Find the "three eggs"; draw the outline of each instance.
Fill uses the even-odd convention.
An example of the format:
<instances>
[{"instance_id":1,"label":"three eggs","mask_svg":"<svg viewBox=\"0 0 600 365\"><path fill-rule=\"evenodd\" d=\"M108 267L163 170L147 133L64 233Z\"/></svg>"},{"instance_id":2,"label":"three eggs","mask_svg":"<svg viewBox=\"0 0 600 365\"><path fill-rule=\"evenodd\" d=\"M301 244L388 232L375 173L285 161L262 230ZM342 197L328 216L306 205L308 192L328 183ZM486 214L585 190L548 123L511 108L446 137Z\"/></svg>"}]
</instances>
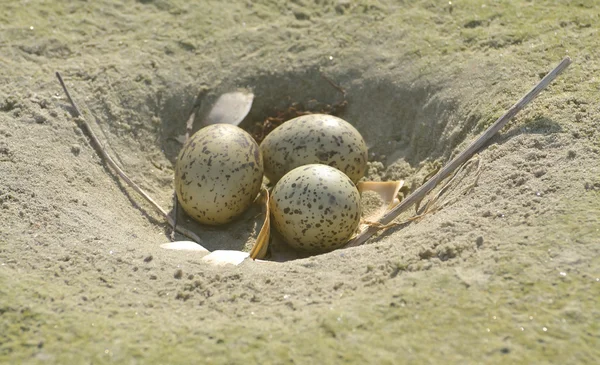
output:
<instances>
[{"instance_id":1,"label":"three eggs","mask_svg":"<svg viewBox=\"0 0 600 365\"><path fill-rule=\"evenodd\" d=\"M309 114L289 120L271 132L259 146L250 134L238 127L227 124L214 124L201 129L192 136L180 152L175 169L175 190L179 201L185 212L200 223L212 225L224 224L233 221L248 209L260 191L264 174L274 186L271 193L270 206L272 220L276 229L290 246L309 252L326 252L343 246L354 234L359 224L361 215L360 196L355 184L364 175L367 165L367 147L361 135L352 125L340 118L324 114Z\"/></svg>"}]
</instances>

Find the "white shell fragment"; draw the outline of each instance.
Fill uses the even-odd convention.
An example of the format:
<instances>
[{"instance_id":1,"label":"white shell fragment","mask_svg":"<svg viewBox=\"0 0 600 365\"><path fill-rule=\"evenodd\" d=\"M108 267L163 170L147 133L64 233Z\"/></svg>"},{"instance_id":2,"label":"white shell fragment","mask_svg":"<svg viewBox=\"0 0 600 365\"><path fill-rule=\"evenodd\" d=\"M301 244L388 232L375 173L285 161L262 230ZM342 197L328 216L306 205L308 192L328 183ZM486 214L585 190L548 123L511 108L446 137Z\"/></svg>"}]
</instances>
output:
<instances>
[{"instance_id":1,"label":"white shell fragment","mask_svg":"<svg viewBox=\"0 0 600 365\"><path fill-rule=\"evenodd\" d=\"M285 175L273 188L270 206L274 225L289 245L305 251L316 252L324 252L333 250L342 246L355 233L361 218L360 194L350 178L340 171L330 166L318 164L312 164L296 168Z\"/></svg>"},{"instance_id":2,"label":"white shell fragment","mask_svg":"<svg viewBox=\"0 0 600 365\"><path fill-rule=\"evenodd\" d=\"M256 198L260 190L263 177L263 165L259 147L250 134L238 127L227 124L216 124L199 129L182 148L177 161L175 171L175 189L178 200L187 214L202 224L217 225L231 222L248 208Z\"/></svg>"},{"instance_id":3,"label":"white shell fragment","mask_svg":"<svg viewBox=\"0 0 600 365\"><path fill-rule=\"evenodd\" d=\"M284 123L272 131L263 141L260 146L264 161L266 177L274 184L286 173L299 166L310 164L323 164L335 167L347 175L355 183L364 175L367 165L367 147L360 133L349 123L340 118L331 115L321 114L309 114L292 119Z\"/></svg>"},{"instance_id":4,"label":"white shell fragment","mask_svg":"<svg viewBox=\"0 0 600 365\"><path fill-rule=\"evenodd\" d=\"M253 104L254 94L248 91L236 91L223 94L217 99L209 113L205 119L204 124L208 125L222 123L234 125L239 125L249 112Z\"/></svg>"},{"instance_id":5,"label":"white shell fragment","mask_svg":"<svg viewBox=\"0 0 600 365\"><path fill-rule=\"evenodd\" d=\"M176 250L191 251L204 252L208 253L209 251L205 248L197 243L192 241L174 241L176 242L171 242L160 245L161 248L165 249Z\"/></svg>"},{"instance_id":6,"label":"white shell fragment","mask_svg":"<svg viewBox=\"0 0 600 365\"><path fill-rule=\"evenodd\" d=\"M249 253L240 251L228 250L217 250L203 257L202 260L211 264L219 266L231 264L236 266L240 264L248 257L249 257Z\"/></svg>"},{"instance_id":7,"label":"white shell fragment","mask_svg":"<svg viewBox=\"0 0 600 365\"><path fill-rule=\"evenodd\" d=\"M249 253L240 251L230 250L218 250L210 252L205 248L198 244L192 241L174 241L176 242L171 242L160 245L161 248L166 249L180 251L189 251L202 253L206 254L200 259L203 261L216 266L232 265L236 266L242 263L245 259L249 257ZM258 262L265 262L260 260L254 260Z\"/></svg>"}]
</instances>

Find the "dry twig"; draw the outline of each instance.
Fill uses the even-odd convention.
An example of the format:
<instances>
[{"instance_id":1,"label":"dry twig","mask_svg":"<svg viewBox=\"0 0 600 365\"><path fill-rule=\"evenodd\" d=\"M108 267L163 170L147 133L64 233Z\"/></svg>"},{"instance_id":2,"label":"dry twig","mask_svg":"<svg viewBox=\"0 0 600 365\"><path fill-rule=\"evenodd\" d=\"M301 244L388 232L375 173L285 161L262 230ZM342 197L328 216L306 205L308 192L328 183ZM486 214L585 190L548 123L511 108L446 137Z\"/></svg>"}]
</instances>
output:
<instances>
[{"instance_id":1,"label":"dry twig","mask_svg":"<svg viewBox=\"0 0 600 365\"><path fill-rule=\"evenodd\" d=\"M115 162L103 147L99 140L88 124L80 110L71 96L59 72L55 73L71 105L75 111L80 121L79 125L89 137L93 147L104 162L110 166L127 184L151 204L165 219L172 227L182 234L199 243L202 241L196 234L182 227L175 227L173 220L164 209L157 204L149 195L130 179L120 167Z\"/></svg>"},{"instance_id":2,"label":"dry twig","mask_svg":"<svg viewBox=\"0 0 600 365\"><path fill-rule=\"evenodd\" d=\"M417 211L420 217L422 217L428 214L438 211L457 200L458 200L458 196L451 199L448 199L443 202L438 204L440 198L455 186L453 185L460 183L462 176L459 180L459 174L471 163L476 163L477 165L474 181L466 186L459 195L463 195L467 193L476 186L482 171L481 161L477 156L461 165L450 179L427 203L421 212Z\"/></svg>"},{"instance_id":3,"label":"dry twig","mask_svg":"<svg viewBox=\"0 0 600 365\"><path fill-rule=\"evenodd\" d=\"M562 60L558 66L549 73L532 89L521 99L516 103L478 138L473 142L462 152L447 164L434 176L381 218L379 223L384 226L390 223L403 212L415 203L419 201L455 170L467 161L513 117L544 90L562 71L568 67L571 62L570 56ZM376 226L370 226L363 230L354 238L347 243L345 247L351 247L361 245L380 229Z\"/></svg>"}]
</instances>

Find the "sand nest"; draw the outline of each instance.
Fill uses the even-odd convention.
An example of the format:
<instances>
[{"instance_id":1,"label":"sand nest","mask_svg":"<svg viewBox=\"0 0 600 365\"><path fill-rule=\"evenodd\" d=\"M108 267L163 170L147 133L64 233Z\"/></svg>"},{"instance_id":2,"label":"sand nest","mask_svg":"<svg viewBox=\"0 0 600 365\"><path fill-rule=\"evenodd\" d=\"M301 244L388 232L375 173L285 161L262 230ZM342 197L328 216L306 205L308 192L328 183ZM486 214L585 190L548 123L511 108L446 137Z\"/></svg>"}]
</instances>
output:
<instances>
[{"instance_id":1,"label":"sand nest","mask_svg":"<svg viewBox=\"0 0 600 365\"><path fill-rule=\"evenodd\" d=\"M374 2L266 2L212 3L196 6L183 1L104 1L70 4L3 5L0 37L2 86L0 100L0 362L101 363L151 363L166 362L248 363L351 362L361 363L530 362L592 363L599 355L597 334L600 258L600 142L596 42L596 8L505 1L501 4L417 2L410 6ZM225 92L242 88L253 91L256 100L242 126L249 128L292 107L312 110L347 102L339 115L357 127L369 146L369 181L405 180L412 190L430 173L453 158L568 54L574 60L568 70L492 139L478 155L479 168L464 169L457 189L448 192L449 204L413 223L392 228L361 245L321 255L262 265L247 259L237 266L212 266L199 259L206 253L163 250L159 246L169 241L170 229L159 214L104 165L77 124L53 72L60 71L88 118L98 118L97 135L118 164L164 208L172 208L173 170L187 116L197 98L208 105ZM232 225L198 230L208 249L250 250L260 227L258 205ZM398 219L414 216L414 208Z\"/></svg>"}]
</instances>

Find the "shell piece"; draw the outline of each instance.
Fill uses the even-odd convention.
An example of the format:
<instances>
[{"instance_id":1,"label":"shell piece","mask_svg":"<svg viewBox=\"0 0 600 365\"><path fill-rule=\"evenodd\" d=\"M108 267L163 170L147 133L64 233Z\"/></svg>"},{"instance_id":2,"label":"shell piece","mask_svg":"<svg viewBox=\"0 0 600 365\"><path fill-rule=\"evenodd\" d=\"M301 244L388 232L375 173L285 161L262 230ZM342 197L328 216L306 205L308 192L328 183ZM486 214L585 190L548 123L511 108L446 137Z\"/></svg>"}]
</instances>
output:
<instances>
[{"instance_id":1,"label":"shell piece","mask_svg":"<svg viewBox=\"0 0 600 365\"><path fill-rule=\"evenodd\" d=\"M318 164L312 164L299 167L286 174L275 186L271 195L271 211L274 225L289 245L302 250L316 252L323 252L332 250L342 246L354 233L360 221L361 216L360 197L358 190L350 178L340 171L330 166Z\"/></svg>"},{"instance_id":2,"label":"shell piece","mask_svg":"<svg viewBox=\"0 0 600 365\"><path fill-rule=\"evenodd\" d=\"M345 173L355 183L365 174L367 163L367 147L361 135L352 125L340 118L324 114L310 114L291 119L275 129L264 139L260 146L265 166L265 174L272 183L276 183L286 173L299 166L310 164L325 164L336 168Z\"/></svg>"},{"instance_id":3,"label":"shell piece","mask_svg":"<svg viewBox=\"0 0 600 365\"><path fill-rule=\"evenodd\" d=\"M217 250L203 257L202 260L211 264L219 266L231 264L236 266L242 263L249 255L247 252L238 251L230 250Z\"/></svg>"},{"instance_id":4,"label":"shell piece","mask_svg":"<svg viewBox=\"0 0 600 365\"><path fill-rule=\"evenodd\" d=\"M186 213L199 222L205 224L215 225L227 223L233 220L247 209L255 199L261 187L263 174L263 166L262 159L258 145L250 135L239 127L227 124L215 124L201 129L193 135L180 152L175 171L175 188L178 199Z\"/></svg>"},{"instance_id":5,"label":"shell piece","mask_svg":"<svg viewBox=\"0 0 600 365\"><path fill-rule=\"evenodd\" d=\"M209 125L223 123L235 125L239 125L249 112L253 104L254 94L248 91L236 91L223 94L216 100L209 113L204 120L204 124Z\"/></svg>"},{"instance_id":6,"label":"shell piece","mask_svg":"<svg viewBox=\"0 0 600 365\"><path fill-rule=\"evenodd\" d=\"M380 199L380 205L374 208L370 213L363 216L363 220L367 222L376 222L383 217L386 213L400 202L398 198L399 191L404 185L404 180L398 181L388 181L384 182L364 181L359 182L357 185L358 190L362 197L368 193L375 193Z\"/></svg>"},{"instance_id":7,"label":"shell piece","mask_svg":"<svg viewBox=\"0 0 600 365\"><path fill-rule=\"evenodd\" d=\"M175 242L170 242L160 245L161 248L166 249L173 250L190 251L194 251L208 253L210 252L207 249L195 242L191 241L173 241Z\"/></svg>"}]
</instances>

